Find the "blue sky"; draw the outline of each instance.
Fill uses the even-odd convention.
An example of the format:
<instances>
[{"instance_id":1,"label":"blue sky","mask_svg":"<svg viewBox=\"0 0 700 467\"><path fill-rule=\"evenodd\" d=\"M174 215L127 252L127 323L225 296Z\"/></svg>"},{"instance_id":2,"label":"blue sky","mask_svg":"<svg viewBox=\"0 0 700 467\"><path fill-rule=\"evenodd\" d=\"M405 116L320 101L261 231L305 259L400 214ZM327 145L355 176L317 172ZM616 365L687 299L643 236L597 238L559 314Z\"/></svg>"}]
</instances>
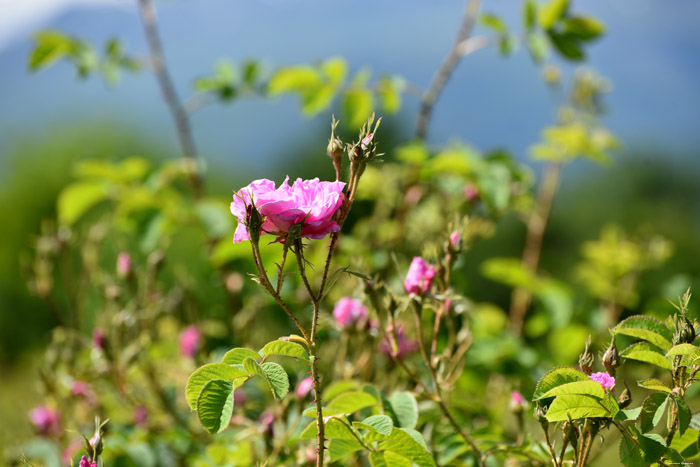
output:
<instances>
[{"instance_id":1,"label":"blue sky","mask_svg":"<svg viewBox=\"0 0 700 467\"><path fill-rule=\"evenodd\" d=\"M161 30L169 62L181 97L189 96L192 79L210 70L221 57L237 61L250 57L262 58L272 66L322 59L336 54L347 58L354 72L366 65L376 73L391 72L425 87L451 44L462 13L462 1L395 0L346 2L313 0L176 0L157 2ZM0 30L5 20L5 33L0 35L0 154L19 134L39 134L85 121L104 120L124 122L154 137L173 138L171 123L152 76L146 73L125 77L117 87L109 88L96 78L78 82L69 65L59 65L38 74L28 75L25 60L31 48L30 32L42 27L58 28L101 44L112 35L123 38L130 52L144 54L145 44L133 1L121 0L79 1L71 0L26 0L27 11L16 13L17 0L0 0ZM574 0L574 10L596 15L608 25L609 34L590 49L589 65L611 79L615 87L608 100L610 112L605 121L627 144L683 149L698 142L697 128L700 121L700 27L700 2L693 0ZM495 50L483 50L467 58L460 65L438 103L428 140L436 143L461 138L481 148L505 147L522 156L537 139L541 128L553 120L548 95L525 50L509 58L501 58ZM293 97L276 100L255 99L204 109L193 117L196 139L204 155L233 168L238 161L253 161L253 167L262 169L282 156L289 140L298 141L305 134L327 126L328 114L309 120L300 115ZM514 28L519 28L519 0L486 0L484 10L502 14ZM418 104L409 96L399 120L411 128Z\"/></svg>"}]
</instances>

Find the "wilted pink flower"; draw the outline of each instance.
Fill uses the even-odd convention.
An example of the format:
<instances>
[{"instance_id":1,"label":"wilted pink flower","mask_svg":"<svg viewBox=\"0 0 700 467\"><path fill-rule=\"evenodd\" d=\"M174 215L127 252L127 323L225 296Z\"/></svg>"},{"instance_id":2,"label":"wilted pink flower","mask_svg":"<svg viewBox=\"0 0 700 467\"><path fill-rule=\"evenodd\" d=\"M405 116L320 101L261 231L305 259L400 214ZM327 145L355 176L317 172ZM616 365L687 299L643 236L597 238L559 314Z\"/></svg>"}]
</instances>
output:
<instances>
[{"instance_id":1,"label":"wilted pink flower","mask_svg":"<svg viewBox=\"0 0 700 467\"><path fill-rule=\"evenodd\" d=\"M339 231L339 226L331 219L342 204L345 182L322 182L317 178L310 180L297 179L292 186L288 186L288 176L279 188L275 188L275 182L265 179L257 180L235 193L230 212L238 218L238 226L234 234L234 243L250 239L246 226L247 216L247 207L252 204L256 207L263 220L261 234L269 233L277 236L282 241L292 225L302 223L301 237L319 239L324 237L329 233Z\"/></svg>"},{"instance_id":2,"label":"wilted pink flower","mask_svg":"<svg viewBox=\"0 0 700 467\"><path fill-rule=\"evenodd\" d=\"M60 433L60 414L55 410L45 405L41 405L36 407L29 412L29 416L32 423L41 435L48 436L58 436Z\"/></svg>"},{"instance_id":3,"label":"wilted pink flower","mask_svg":"<svg viewBox=\"0 0 700 467\"><path fill-rule=\"evenodd\" d=\"M454 248L458 248L461 238L461 236L459 232L456 231L451 234L449 238L451 246Z\"/></svg>"},{"instance_id":4,"label":"wilted pink flower","mask_svg":"<svg viewBox=\"0 0 700 467\"><path fill-rule=\"evenodd\" d=\"M479 197L479 191L478 187L474 184L469 184L464 186L463 191L463 195L467 201L472 201Z\"/></svg>"},{"instance_id":5,"label":"wilted pink flower","mask_svg":"<svg viewBox=\"0 0 700 467\"><path fill-rule=\"evenodd\" d=\"M118 256L117 261L117 273L119 277L124 278L128 276L131 271L132 262L129 253L125 252L121 252Z\"/></svg>"},{"instance_id":6,"label":"wilted pink flower","mask_svg":"<svg viewBox=\"0 0 700 467\"><path fill-rule=\"evenodd\" d=\"M418 342L407 337L403 326L399 325L396 332L395 338L398 349L394 354L392 347L391 342L386 338L380 342L379 348L381 352L390 357L395 358L401 358L414 352L418 349ZM393 327L390 323L386 331L389 334L393 333Z\"/></svg>"},{"instance_id":7,"label":"wilted pink flower","mask_svg":"<svg viewBox=\"0 0 700 467\"><path fill-rule=\"evenodd\" d=\"M299 399L304 399L309 393L313 388L314 384L312 377L307 377L300 381L297 386L295 391L296 395Z\"/></svg>"},{"instance_id":8,"label":"wilted pink flower","mask_svg":"<svg viewBox=\"0 0 700 467\"><path fill-rule=\"evenodd\" d=\"M93 461L91 464L89 461L85 456L82 456L81 460L79 464L79 467L98 467L96 461Z\"/></svg>"},{"instance_id":9,"label":"wilted pink flower","mask_svg":"<svg viewBox=\"0 0 700 467\"><path fill-rule=\"evenodd\" d=\"M511 410L515 412L522 411L525 407L527 403L525 399L522 394L517 391L513 391L511 394L511 398L510 405Z\"/></svg>"},{"instance_id":10,"label":"wilted pink flower","mask_svg":"<svg viewBox=\"0 0 700 467\"><path fill-rule=\"evenodd\" d=\"M104 350L105 346L105 332L98 328L94 328L92 338L93 342L93 345L97 348L101 350Z\"/></svg>"},{"instance_id":11,"label":"wilted pink flower","mask_svg":"<svg viewBox=\"0 0 700 467\"><path fill-rule=\"evenodd\" d=\"M333 311L333 315L339 327L344 328L353 324L357 321L367 316L367 309L360 301L347 297L342 297L336 304Z\"/></svg>"},{"instance_id":12,"label":"wilted pink flower","mask_svg":"<svg viewBox=\"0 0 700 467\"><path fill-rule=\"evenodd\" d=\"M614 390L615 384L615 378L607 373L602 372L598 372L590 375L590 379L597 382L601 384L606 391L610 390L610 391Z\"/></svg>"},{"instance_id":13,"label":"wilted pink flower","mask_svg":"<svg viewBox=\"0 0 700 467\"><path fill-rule=\"evenodd\" d=\"M201 334L199 327L195 325L191 325L184 329L179 336L179 342L180 352L184 357L193 358L200 346Z\"/></svg>"},{"instance_id":14,"label":"wilted pink flower","mask_svg":"<svg viewBox=\"0 0 700 467\"><path fill-rule=\"evenodd\" d=\"M147 424L148 416L148 411L146 406L142 404L134 406L133 415L133 423L137 426L143 427Z\"/></svg>"},{"instance_id":15,"label":"wilted pink flower","mask_svg":"<svg viewBox=\"0 0 700 467\"><path fill-rule=\"evenodd\" d=\"M435 270L433 266L431 266L420 257L414 257L410 266L404 282L405 290L409 293L421 295L427 292L431 284L431 282L435 274Z\"/></svg>"}]
</instances>

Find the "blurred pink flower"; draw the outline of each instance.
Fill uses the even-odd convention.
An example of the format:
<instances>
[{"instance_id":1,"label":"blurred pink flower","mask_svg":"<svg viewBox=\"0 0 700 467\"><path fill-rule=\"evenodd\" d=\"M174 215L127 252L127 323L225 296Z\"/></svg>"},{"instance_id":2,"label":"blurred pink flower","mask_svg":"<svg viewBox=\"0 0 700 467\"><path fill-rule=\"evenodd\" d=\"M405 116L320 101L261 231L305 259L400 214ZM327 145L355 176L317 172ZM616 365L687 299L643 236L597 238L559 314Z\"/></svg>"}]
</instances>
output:
<instances>
[{"instance_id":1,"label":"blurred pink flower","mask_svg":"<svg viewBox=\"0 0 700 467\"><path fill-rule=\"evenodd\" d=\"M234 405L237 406L243 405L246 401L247 399L247 395L244 389L240 388L239 388L234 391Z\"/></svg>"},{"instance_id":2,"label":"blurred pink flower","mask_svg":"<svg viewBox=\"0 0 700 467\"><path fill-rule=\"evenodd\" d=\"M590 375L590 379L597 382L601 384L606 391L610 390L611 392L615 386L615 378L608 374L603 372L598 372Z\"/></svg>"},{"instance_id":3,"label":"blurred pink flower","mask_svg":"<svg viewBox=\"0 0 700 467\"><path fill-rule=\"evenodd\" d=\"M82 456L81 460L78 467L97 467L97 462L95 461L94 460L91 464L89 461L85 456Z\"/></svg>"},{"instance_id":4,"label":"blurred pink flower","mask_svg":"<svg viewBox=\"0 0 700 467\"><path fill-rule=\"evenodd\" d=\"M310 392L314 386L313 380L310 376L300 381L297 386L295 391L296 395L299 399L304 399Z\"/></svg>"},{"instance_id":5,"label":"blurred pink flower","mask_svg":"<svg viewBox=\"0 0 700 467\"><path fill-rule=\"evenodd\" d=\"M271 410L267 409L260 414L259 419L260 429L262 434L270 437L274 437L274 420L275 420L273 412Z\"/></svg>"},{"instance_id":6,"label":"blurred pink flower","mask_svg":"<svg viewBox=\"0 0 700 467\"><path fill-rule=\"evenodd\" d=\"M94 328L92 338L93 342L93 345L97 348L101 350L104 350L105 346L105 332L98 328Z\"/></svg>"},{"instance_id":7,"label":"blurred pink flower","mask_svg":"<svg viewBox=\"0 0 700 467\"><path fill-rule=\"evenodd\" d=\"M449 238L451 246L454 248L458 248L461 238L461 236L459 232L456 231L451 234Z\"/></svg>"},{"instance_id":8,"label":"blurred pink flower","mask_svg":"<svg viewBox=\"0 0 700 467\"><path fill-rule=\"evenodd\" d=\"M525 399L522 394L517 391L513 391L511 394L510 408L515 412L520 411L524 409L527 403Z\"/></svg>"},{"instance_id":9,"label":"blurred pink flower","mask_svg":"<svg viewBox=\"0 0 700 467\"><path fill-rule=\"evenodd\" d=\"M126 277L130 274L131 270L132 262L129 253L125 252L120 252L117 259L117 275L122 278Z\"/></svg>"},{"instance_id":10,"label":"blurred pink flower","mask_svg":"<svg viewBox=\"0 0 700 467\"><path fill-rule=\"evenodd\" d=\"M380 342L379 348L381 352L390 357L395 358L402 358L414 352L418 349L418 342L406 336L403 325L399 325L395 336L398 349L394 354L391 343L387 338L386 338ZM393 327L390 323L386 331L388 334L393 333Z\"/></svg>"},{"instance_id":11,"label":"blurred pink flower","mask_svg":"<svg viewBox=\"0 0 700 467\"><path fill-rule=\"evenodd\" d=\"M366 317L367 315L367 309L360 301L347 297L342 297L336 304L333 311L333 315L337 323L340 328L345 328Z\"/></svg>"},{"instance_id":12,"label":"blurred pink flower","mask_svg":"<svg viewBox=\"0 0 700 467\"><path fill-rule=\"evenodd\" d=\"M422 295L428 291L436 270L420 257L414 257L407 273L404 283L405 290L410 293Z\"/></svg>"},{"instance_id":13,"label":"blurred pink flower","mask_svg":"<svg viewBox=\"0 0 700 467\"><path fill-rule=\"evenodd\" d=\"M41 405L36 407L29 412L29 416L32 423L41 435L46 436L56 436L60 435L60 414L55 410L45 405Z\"/></svg>"},{"instance_id":14,"label":"blurred pink flower","mask_svg":"<svg viewBox=\"0 0 700 467\"><path fill-rule=\"evenodd\" d=\"M82 381L74 381L71 386L71 395L82 398L88 404L92 405L96 403L96 397L94 392L93 392L89 383Z\"/></svg>"},{"instance_id":15,"label":"blurred pink flower","mask_svg":"<svg viewBox=\"0 0 700 467\"><path fill-rule=\"evenodd\" d=\"M145 427L147 423L148 417L148 411L146 406L142 404L134 406L133 415L133 423L137 426L141 427Z\"/></svg>"},{"instance_id":16,"label":"blurred pink flower","mask_svg":"<svg viewBox=\"0 0 700 467\"><path fill-rule=\"evenodd\" d=\"M201 334L199 327L195 325L191 325L184 329L179 336L179 346L181 355L188 358L193 358L200 346Z\"/></svg>"},{"instance_id":17,"label":"blurred pink flower","mask_svg":"<svg viewBox=\"0 0 700 467\"><path fill-rule=\"evenodd\" d=\"M261 234L269 233L278 236L278 240L282 240L292 225L302 223L301 237L319 239L324 237L329 233L338 231L339 227L332 218L343 202L343 190L346 184L342 182L322 182L317 178L310 180L297 179L292 186L288 186L288 176L279 188L275 188L275 182L265 179L257 180L235 193L230 207L232 214L238 218L238 226L234 234L234 243L250 239L246 226L248 206L252 203L257 209L263 219Z\"/></svg>"},{"instance_id":18,"label":"blurred pink flower","mask_svg":"<svg viewBox=\"0 0 700 467\"><path fill-rule=\"evenodd\" d=\"M468 184L464 186L463 190L463 194L464 198L468 201L472 201L479 197L479 190L477 185L473 184Z\"/></svg>"}]
</instances>

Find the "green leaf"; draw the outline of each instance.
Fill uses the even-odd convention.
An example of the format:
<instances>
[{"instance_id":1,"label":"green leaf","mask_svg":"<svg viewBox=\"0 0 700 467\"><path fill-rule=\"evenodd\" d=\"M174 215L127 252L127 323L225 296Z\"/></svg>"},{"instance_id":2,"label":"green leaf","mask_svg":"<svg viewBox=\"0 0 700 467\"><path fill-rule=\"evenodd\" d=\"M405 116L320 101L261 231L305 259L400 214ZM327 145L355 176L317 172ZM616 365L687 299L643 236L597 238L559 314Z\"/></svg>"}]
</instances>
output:
<instances>
[{"instance_id":1,"label":"green leaf","mask_svg":"<svg viewBox=\"0 0 700 467\"><path fill-rule=\"evenodd\" d=\"M30 70L33 71L50 65L59 59L74 53L76 48L74 40L64 34L57 31L41 31L35 35L36 44L29 57L28 65Z\"/></svg>"},{"instance_id":2,"label":"green leaf","mask_svg":"<svg viewBox=\"0 0 700 467\"><path fill-rule=\"evenodd\" d=\"M534 28L537 17L537 10L538 6L536 0L526 0L523 4L523 23L526 31L530 32Z\"/></svg>"},{"instance_id":3,"label":"green leaf","mask_svg":"<svg viewBox=\"0 0 700 467\"><path fill-rule=\"evenodd\" d=\"M409 434L403 430L397 427L391 434L387 440L380 443L377 447L377 451L389 451L406 458L421 467L433 467L436 465L430 453L418 442Z\"/></svg>"},{"instance_id":4,"label":"green leaf","mask_svg":"<svg viewBox=\"0 0 700 467\"><path fill-rule=\"evenodd\" d=\"M309 355L302 345L293 342L280 340L276 340L268 343L260 351L263 356L272 355L279 355L286 356L302 360L310 363Z\"/></svg>"},{"instance_id":5,"label":"green leaf","mask_svg":"<svg viewBox=\"0 0 700 467\"><path fill-rule=\"evenodd\" d=\"M390 396L389 400L393 414L399 427L414 429L418 420L418 406L415 397L409 392L395 392Z\"/></svg>"},{"instance_id":6,"label":"green leaf","mask_svg":"<svg viewBox=\"0 0 700 467\"><path fill-rule=\"evenodd\" d=\"M317 416L317 410L314 403L314 406L308 408L303 411L302 415L307 417L316 418ZM322 417L326 417L334 415L342 415L342 413L336 410L330 409L326 407L322 407Z\"/></svg>"},{"instance_id":7,"label":"green leaf","mask_svg":"<svg viewBox=\"0 0 700 467\"><path fill-rule=\"evenodd\" d=\"M617 414L616 405L612 399L601 400L593 397L582 395L562 395L555 398L548 410L546 414L547 420L551 422L565 421L570 418L574 419L604 417L613 417Z\"/></svg>"},{"instance_id":8,"label":"green leaf","mask_svg":"<svg viewBox=\"0 0 700 467\"><path fill-rule=\"evenodd\" d=\"M249 357L250 358L257 359L261 356L256 352L252 350L245 348L233 348L224 355L222 362L231 365L238 364L242 364L245 359Z\"/></svg>"},{"instance_id":9,"label":"green leaf","mask_svg":"<svg viewBox=\"0 0 700 467\"><path fill-rule=\"evenodd\" d=\"M541 396L554 388L568 383L580 381L590 381L590 378L584 373L576 369L568 367L560 367L552 369L541 378L536 387L533 396L533 400L538 400Z\"/></svg>"},{"instance_id":10,"label":"green leaf","mask_svg":"<svg viewBox=\"0 0 700 467\"><path fill-rule=\"evenodd\" d=\"M605 391L603 387L600 383L589 379L588 381L578 381L564 384L553 388L540 396L537 400L545 398L571 394L578 395L587 395L599 399L603 399L605 396Z\"/></svg>"},{"instance_id":11,"label":"green leaf","mask_svg":"<svg viewBox=\"0 0 700 467\"><path fill-rule=\"evenodd\" d=\"M360 422L353 422L353 427L357 429L364 429L371 430L386 436L390 435L393 429L393 423L391 417L384 415L373 415L366 418Z\"/></svg>"},{"instance_id":12,"label":"green leaf","mask_svg":"<svg viewBox=\"0 0 700 467\"><path fill-rule=\"evenodd\" d=\"M613 331L617 334L622 334L644 340L661 348L667 351L671 349L672 345L671 343L672 339L670 332L664 323L655 318L646 316L637 315L628 318L619 323Z\"/></svg>"},{"instance_id":13,"label":"green leaf","mask_svg":"<svg viewBox=\"0 0 700 467\"><path fill-rule=\"evenodd\" d=\"M231 381L238 378L247 377L246 372L238 368L233 367L224 363L207 364L197 369L189 378L186 387L186 398L191 409L195 411L197 404L197 400L204 385L211 380L220 380Z\"/></svg>"},{"instance_id":14,"label":"green leaf","mask_svg":"<svg viewBox=\"0 0 700 467\"><path fill-rule=\"evenodd\" d=\"M667 447L664 439L660 435L653 433L647 433L641 435L639 439L645 462L649 464L653 463L660 459L665 452Z\"/></svg>"},{"instance_id":15,"label":"green leaf","mask_svg":"<svg viewBox=\"0 0 700 467\"><path fill-rule=\"evenodd\" d=\"M642 432L646 433L654 429L661 419L666 408L668 400L668 396L660 393L655 393L648 396L644 401L642 405L642 412L640 418L640 425Z\"/></svg>"},{"instance_id":16,"label":"green leaf","mask_svg":"<svg viewBox=\"0 0 700 467\"><path fill-rule=\"evenodd\" d=\"M265 373L262 368L253 357L246 357L243 361L242 365L244 370L246 371L249 376L259 375L260 376L266 377Z\"/></svg>"},{"instance_id":17,"label":"green leaf","mask_svg":"<svg viewBox=\"0 0 700 467\"><path fill-rule=\"evenodd\" d=\"M265 362L260 365L266 376L266 379L270 386L274 397L278 399L283 398L288 393L290 384L288 376L284 369L279 364L271 362Z\"/></svg>"},{"instance_id":18,"label":"green leaf","mask_svg":"<svg viewBox=\"0 0 700 467\"><path fill-rule=\"evenodd\" d=\"M639 342L628 347L621 352L621 356L625 358L640 361L658 366L664 369L671 370L671 365L660 348L647 342Z\"/></svg>"},{"instance_id":19,"label":"green leaf","mask_svg":"<svg viewBox=\"0 0 700 467\"><path fill-rule=\"evenodd\" d=\"M321 67L328 81L328 83L336 88L342 84L347 75L348 64L342 57L333 57L322 63Z\"/></svg>"},{"instance_id":20,"label":"green leaf","mask_svg":"<svg viewBox=\"0 0 700 467\"><path fill-rule=\"evenodd\" d=\"M343 393L353 391L358 389L358 382L349 380L351 381L340 381L332 382L323 392L323 400L330 400Z\"/></svg>"},{"instance_id":21,"label":"green leaf","mask_svg":"<svg viewBox=\"0 0 700 467\"><path fill-rule=\"evenodd\" d=\"M700 349L694 345L686 343L682 343L684 344L679 344L670 349L666 354L667 357L672 357L680 355L684 357L682 362L687 363L682 366L689 366L694 360L700 356Z\"/></svg>"},{"instance_id":22,"label":"green leaf","mask_svg":"<svg viewBox=\"0 0 700 467\"><path fill-rule=\"evenodd\" d=\"M480 18L483 25L497 33L501 34L505 34L507 31L507 26L499 16L491 13L483 13Z\"/></svg>"},{"instance_id":23,"label":"green leaf","mask_svg":"<svg viewBox=\"0 0 700 467\"><path fill-rule=\"evenodd\" d=\"M645 465L639 447L631 440L626 436L622 436L621 441L620 439L619 454L620 460L623 465L627 467L645 467Z\"/></svg>"},{"instance_id":24,"label":"green leaf","mask_svg":"<svg viewBox=\"0 0 700 467\"><path fill-rule=\"evenodd\" d=\"M605 32L605 28L604 24L595 18L586 16L578 16L567 20L564 22L564 30L567 34L575 36L581 40L588 41L596 38Z\"/></svg>"},{"instance_id":25,"label":"green leaf","mask_svg":"<svg viewBox=\"0 0 700 467\"><path fill-rule=\"evenodd\" d=\"M643 380L638 382L638 386L652 390L661 391L667 393L671 393L671 389L667 386L663 382L659 380L654 378Z\"/></svg>"},{"instance_id":26,"label":"green leaf","mask_svg":"<svg viewBox=\"0 0 700 467\"><path fill-rule=\"evenodd\" d=\"M370 453L370 464L374 467L410 467L414 464L409 459L398 454L388 451L381 452L374 452Z\"/></svg>"},{"instance_id":27,"label":"green leaf","mask_svg":"<svg viewBox=\"0 0 700 467\"><path fill-rule=\"evenodd\" d=\"M377 95L379 98L382 109L386 114L394 114L400 109L402 100L401 93L404 87L404 80L394 77L382 77L377 84Z\"/></svg>"},{"instance_id":28,"label":"green leaf","mask_svg":"<svg viewBox=\"0 0 700 467\"><path fill-rule=\"evenodd\" d=\"M318 72L315 68L308 66L291 66L280 70L272 77L268 85L268 93L273 96L287 92L293 92L304 93L317 90L324 84Z\"/></svg>"},{"instance_id":29,"label":"green leaf","mask_svg":"<svg viewBox=\"0 0 700 467\"><path fill-rule=\"evenodd\" d=\"M371 395L365 392L354 391L352 392L346 392L341 394L335 398L328 404L328 408L332 409L345 414L350 414L370 406L377 404L377 400Z\"/></svg>"},{"instance_id":30,"label":"green leaf","mask_svg":"<svg viewBox=\"0 0 700 467\"><path fill-rule=\"evenodd\" d=\"M324 434L326 439L338 439L355 440L357 439L347 424L346 426L347 420L343 418L345 423L334 417L327 420L324 425ZM300 436L300 439L314 439L318 437L317 423L315 419L304 429Z\"/></svg>"},{"instance_id":31,"label":"green leaf","mask_svg":"<svg viewBox=\"0 0 700 467\"><path fill-rule=\"evenodd\" d=\"M60 224L71 226L91 208L100 202L108 198L108 191L102 182L77 182L69 185L60 192L57 202L57 213Z\"/></svg>"},{"instance_id":32,"label":"green leaf","mask_svg":"<svg viewBox=\"0 0 700 467\"><path fill-rule=\"evenodd\" d=\"M615 418L618 421L632 420L636 420L640 415L642 410L642 406L632 409L624 409L619 411Z\"/></svg>"},{"instance_id":33,"label":"green leaf","mask_svg":"<svg viewBox=\"0 0 700 467\"><path fill-rule=\"evenodd\" d=\"M540 6L537 17L538 22L543 29L547 30L551 29L556 22L564 15L568 6L568 0L549 0L548 2Z\"/></svg>"},{"instance_id":34,"label":"green leaf","mask_svg":"<svg viewBox=\"0 0 700 467\"><path fill-rule=\"evenodd\" d=\"M366 88L362 86L352 86L345 94L343 101L343 113L345 122L352 128L359 128L365 123L371 114L374 106L373 97L372 93Z\"/></svg>"},{"instance_id":35,"label":"green leaf","mask_svg":"<svg viewBox=\"0 0 700 467\"><path fill-rule=\"evenodd\" d=\"M219 433L228 426L232 414L234 403L234 392L233 383L229 381L215 379L207 382L203 387L197 400L197 411L199 419L203 427L211 434Z\"/></svg>"},{"instance_id":36,"label":"green leaf","mask_svg":"<svg viewBox=\"0 0 700 467\"><path fill-rule=\"evenodd\" d=\"M679 427L679 431L680 435L684 434L689 425L691 417L691 412L686 402L680 397L676 396L672 396L676 406Z\"/></svg>"},{"instance_id":37,"label":"green leaf","mask_svg":"<svg viewBox=\"0 0 700 467\"><path fill-rule=\"evenodd\" d=\"M358 442L354 440L336 439L331 439L328 445L328 450L331 462L343 460L356 451L363 449L362 445Z\"/></svg>"},{"instance_id":38,"label":"green leaf","mask_svg":"<svg viewBox=\"0 0 700 467\"><path fill-rule=\"evenodd\" d=\"M547 33L551 42L557 50L560 53L565 57L571 60L577 61L585 59L585 54L578 41L574 36L557 32L553 30L549 30Z\"/></svg>"},{"instance_id":39,"label":"green leaf","mask_svg":"<svg viewBox=\"0 0 700 467\"><path fill-rule=\"evenodd\" d=\"M216 199L201 199L196 202L195 208L195 212L200 221L203 225L209 237L216 239L224 237L228 237L233 230L233 218L230 214L228 204Z\"/></svg>"}]
</instances>

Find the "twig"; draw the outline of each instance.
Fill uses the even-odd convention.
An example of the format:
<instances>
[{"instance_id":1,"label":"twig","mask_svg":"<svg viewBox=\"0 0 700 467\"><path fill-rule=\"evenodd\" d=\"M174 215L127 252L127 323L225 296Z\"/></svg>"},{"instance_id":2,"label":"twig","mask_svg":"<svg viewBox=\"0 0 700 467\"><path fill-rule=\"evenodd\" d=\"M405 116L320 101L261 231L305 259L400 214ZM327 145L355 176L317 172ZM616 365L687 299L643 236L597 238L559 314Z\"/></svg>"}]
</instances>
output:
<instances>
[{"instance_id":1,"label":"twig","mask_svg":"<svg viewBox=\"0 0 700 467\"><path fill-rule=\"evenodd\" d=\"M152 0L138 0L140 17L143 25L150 53L150 60L164 99L174 120L177 134L184 157L192 162L197 168L197 150L193 139L189 120L186 111L178 97L167 67L156 21L156 11ZM197 195L201 195L202 181L197 170L191 172L190 180Z\"/></svg>"},{"instance_id":2,"label":"twig","mask_svg":"<svg viewBox=\"0 0 700 467\"><path fill-rule=\"evenodd\" d=\"M434 76L428 88L422 96L420 109L415 130L415 136L420 139L425 138L432 113L435 104L450 77L464 54L464 49L468 48L462 44L467 40L471 34L481 5L481 0L468 0L465 8L463 17L455 40L453 45Z\"/></svg>"}]
</instances>

